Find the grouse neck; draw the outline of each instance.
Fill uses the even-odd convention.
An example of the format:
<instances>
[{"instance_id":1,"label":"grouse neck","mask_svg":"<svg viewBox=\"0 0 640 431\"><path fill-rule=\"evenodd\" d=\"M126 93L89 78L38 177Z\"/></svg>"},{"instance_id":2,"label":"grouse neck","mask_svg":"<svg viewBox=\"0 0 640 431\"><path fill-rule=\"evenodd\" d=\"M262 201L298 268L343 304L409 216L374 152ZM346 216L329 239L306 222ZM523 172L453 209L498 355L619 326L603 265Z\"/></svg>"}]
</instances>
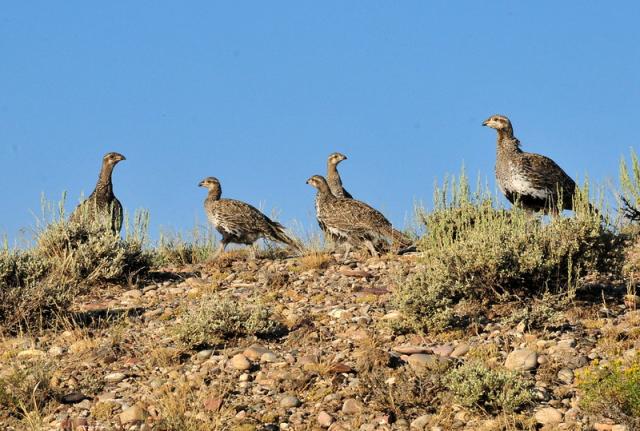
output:
<instances>
[{"instance_id":1,"label":"grouse neck","mask_svg":"<svg viewBox=\"0 0 640 431\"><path fill-rule=\"evenodd\" d=\"M497 146L497 150L498 154L511 153L519 153L521 152L519 140L514 136L512 129L506 129L504 130L498 130Z\"/></svg>"},{"instance_id":2,"label":"grouse neck","mask_svg":"<svg viewBox=\"0 0 640 431\"><path fill-rule=\"evenodd\" d=\"M96 194L107 196L113 196L112 175L113 170L114 166L113 164L106 163L102 165L99 177L96 187Z\"/></svg>"},{"instance_id":3,"label":"grouse neck","mask_svg":"<svg viewBox=\"0 0 640 431\"><path fill-rule=\"evenodd\" d=\"M329 178L339 178L339 174L337 170L337 164L329 162L327 165L327 173Z\"/></svg>"},{"instance_id":4,"label":"grouse neck","mask_svg":"<svg viewBox=\"0 0 640 431\"><path fill-rule=\"evenodd\" d=\"M221 196L221 188L219 187L214 187L216 188L211 188L208 193L207 200L212 201L216 201L220 200Z\"/></svg>"}]
</instances>

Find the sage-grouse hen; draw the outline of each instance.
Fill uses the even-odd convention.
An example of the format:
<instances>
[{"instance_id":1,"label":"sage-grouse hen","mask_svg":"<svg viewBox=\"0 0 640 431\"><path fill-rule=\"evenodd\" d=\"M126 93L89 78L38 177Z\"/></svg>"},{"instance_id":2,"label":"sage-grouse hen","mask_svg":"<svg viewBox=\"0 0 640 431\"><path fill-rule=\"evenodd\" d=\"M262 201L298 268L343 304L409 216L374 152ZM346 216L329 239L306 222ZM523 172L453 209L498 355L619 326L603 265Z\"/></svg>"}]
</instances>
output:
<instances>
[{"instance_id":1,"label":"sage-grouse hen","mask_svg":"<svg viewBox=\"0 0 640 431\"><path fill-rule=\"evenodd\" d=\"M121 231L123 219L123 211L121 203L113 193L112 175L115 165L121 161L126 160L124 156L116 152L110 152L104 156L98 180L95 189L88 198L79 204L73 212L70 217L71 222L91 223L101 217L109 217L112 231L117 234Z\"/></svg>"},{"instance_id":2,"label":"sage-grouse hen","mask_svg":"<svg viewBox=\"0 0 640 431\"><path fill-rule=\"evenodd\" d=\"M347 159L347 157L340 153L336 152L331 154L328 158L327 165L327 182L331 191L336 197L352 199L352 195L344 189L339 173L337 169L337 165L342 161Z\"/></svg>"},{"instance_id":3,"label":"sage-grouse hen","mask_svg":"<svg viewBox=\"0 0 640 431\"><path fill-rule=\"evenodd\" d=\"M513 204L517 202L524 208L530 211L556 212L563 209L572 210L576 185L572 178L550 158L538 154L523 152L520 147L520 142L514 135L511 123L507 117L500 115L495 115L485 120L482 124L497 131L497 145L496 176L499 187L507 199ZM557 208L561 201L562 208Z\"/></svg>"},{"instance_id":4,"label":"sage-grouse hen","mask_svg":"<svg viewBox=\"0 0 640 431\"><path fill-rule=\"evenodd\" d=\"M253 206L237 200L229 199L221 199L221 186L219 180L214 177L207 177L198 184L208 189L208 195L204 203L206 213L209 220L222 236L221 246L216 253L216 255L225 250L226 246L230 243L253 245L258 239L262 238L283 243L297 250L301 247L297 241L286 234L284 226L270 219ZM252 246L252 252L255 257L255 251Z\"/></svg>"},{"instance_id":5,"label":"sage-grouse hen","mask_svg":"<svg viewBox=\"0 0 640 431\"><path fill-rule=\"evenodd\" d=\"M342 198L333 195L325 178L316 174L308 179L307 183L317 189L316 202L316 212L319 223L330 234L338 238L351 246L365 246L373 256L377 256L379 252L385 250L382 245L396 249L410 246L411 240L403 234L392 227L391 223L379 211L360 201L354 199Z\"/></svg>"}]
</instances>

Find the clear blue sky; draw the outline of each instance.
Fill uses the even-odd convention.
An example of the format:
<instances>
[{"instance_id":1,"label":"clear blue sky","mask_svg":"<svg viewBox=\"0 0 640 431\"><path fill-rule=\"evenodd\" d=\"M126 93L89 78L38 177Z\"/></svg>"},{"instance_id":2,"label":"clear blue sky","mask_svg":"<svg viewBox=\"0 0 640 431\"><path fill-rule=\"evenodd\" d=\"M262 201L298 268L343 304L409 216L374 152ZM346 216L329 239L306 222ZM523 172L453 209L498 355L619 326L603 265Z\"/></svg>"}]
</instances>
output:
<instances>
[{"instance_id":1,"label":"clear blue sky","mask_svg":"<svg viewBox=\"0 0 640 431\"><path fill-rule=\"evenodd\" d=\"M224 195L278 210L285 225L297 219L314 228L314 190L304 182L311 174L324 173L326 156L334 150L349 155L340 168L347 190L385 213L396 224L403 225L417 199L430 206L434 181L459 170L463 161L472 177L480 173L494 184L495 132L480 125L492 113L508 114L526 150L550 155L572 176L603 183L609 178L616 181L619 159L640 142L640 1L490 1L293 1L212 2L121 1L5 2L0 6L0 180L1 208L0 231L13 240L21 228L33 226L42 193L54 200L67 190L69 210L82 194L91 193L104 152L119 151L128 158L115 169L114 190L127 209L148 208L151 214L153 236L163 226L186 231L205 219L202 207L205 191L196 186L203 177L212 175L221 179Z\"/></svg>"}]
</instances>

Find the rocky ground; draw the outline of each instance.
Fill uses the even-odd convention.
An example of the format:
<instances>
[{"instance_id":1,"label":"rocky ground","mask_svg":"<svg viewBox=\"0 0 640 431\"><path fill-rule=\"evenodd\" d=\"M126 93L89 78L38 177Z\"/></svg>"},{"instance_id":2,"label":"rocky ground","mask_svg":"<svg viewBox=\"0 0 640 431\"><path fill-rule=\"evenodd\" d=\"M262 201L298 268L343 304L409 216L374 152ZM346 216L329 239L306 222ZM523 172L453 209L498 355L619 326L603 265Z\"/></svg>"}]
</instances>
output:
<instances>
[{"instance_id":1,"label":"rocky ground","mask_svg":"<svg viewBox=\"0 0 640 431\"><path fill-rule=\"evenodd\" d=\"M151 430L155 429L302 430L488 430L511 429L607 430L620 431L630 428L581 410L575 377L594 360L604 362L617 355L634 355L640 344L640 314L618 299L595 295L572 303L563 314L536 328L508 316L523 306L516 302L488 311L485 321L435 335L395 335L386 323L400 317L389 301L396 286L420 268L415 256L374 258L346 261L340 255L253 261L231 254L210 265L166 269L153 275L157 281L138 286L107 286L77 300L76 313L64 328L32 336L4 338L1 359L3 367L45 358L53 365L50 384L60 398L41 410L41 420L50 430ZM516 414L492 414L453 403L445 405L436 401L447 395L429 393L406 400L400 370L425 373L472 358L530 373L535 380L534 405ZM280 336L267 339L246 336L192 349L177 341L175 333L186 310L196 307L203 297L214 293L234 298L238 304L259 301L270 306L288 330Z\"/></svg>"}]
</instances>

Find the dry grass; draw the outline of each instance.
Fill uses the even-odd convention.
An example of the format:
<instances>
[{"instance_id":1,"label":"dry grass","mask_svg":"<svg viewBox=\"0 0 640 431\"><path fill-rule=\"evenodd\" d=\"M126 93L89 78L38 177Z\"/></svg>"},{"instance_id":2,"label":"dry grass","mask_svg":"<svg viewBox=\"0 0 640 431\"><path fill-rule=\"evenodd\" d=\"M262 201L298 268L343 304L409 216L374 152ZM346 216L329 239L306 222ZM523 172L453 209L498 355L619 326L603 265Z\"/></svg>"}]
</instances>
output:
<instances>
[{"instance_id":1,"label":"dry grass","mask_svg":"<svg viewBox=\"0 0 640 431\"><path fill-rule=\"evenodd\" d=\"M298 259L299 266L295 267L301 272L310 271L308 270L324 269L328 268L333 261L332 257L329 253L313 251L308 254L303 256Z\"/></svg>"},{"instance_id":2,"label":"dry grass","mask_svg":"<svg viewBox=\"0 0 640 431\"><path fill-rule=\"evenodd\" d=\"M49 403L56 398L56 392L50 383L53 371L53 363L44 357L37 356L32 358L18 358L5 367L0 375L0 423L4 417L7 423L15 423L19 429L41 429L44 415Z\"/></svg>"}]
</instances>

